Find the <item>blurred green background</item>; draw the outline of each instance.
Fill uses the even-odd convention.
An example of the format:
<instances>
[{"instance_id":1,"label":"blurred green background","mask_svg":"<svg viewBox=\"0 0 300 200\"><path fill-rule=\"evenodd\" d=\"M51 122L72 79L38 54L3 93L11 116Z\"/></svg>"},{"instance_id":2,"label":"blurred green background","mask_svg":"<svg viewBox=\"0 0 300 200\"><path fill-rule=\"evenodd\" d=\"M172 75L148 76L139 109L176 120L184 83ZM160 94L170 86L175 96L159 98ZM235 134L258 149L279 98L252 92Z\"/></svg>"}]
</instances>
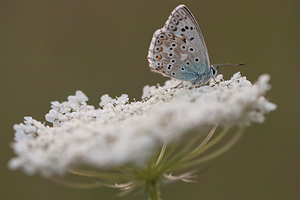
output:
<instances>
[{"instance_id":1,"label":"blurred green background","mask_svg":"<svg viewBox=\"0 0 300 200\"><path fill-rule=\"evenodd\" d=\"M100 96L107 93L114 97L126 93L132 98L140 99L143 86L164 82L166 78L149 71L146 57L150 41L155 30L163 26L170 13L177 5L184 3L191 9L203 32L209 51L211 63L220 63L229 62L234 63L245 62L247 66L240 68L232 67L222 68L220 73L224 74L225 78L230 78L233 73L239 71L251 81L255 81L261 73L267 73L271 75L272 90L266 95L270 100L278 105L278 110L268 115L265 124L256 124L248 128L244 137L231 151L212 162L209 170L198 178L199 184L178 183L163 188L163 199L184 199L237 200L270 199L275 200L300 199L300 136L297 124L299 120L299 53L300 18L299 14L300 0L253 0L249 1L231 0L200 0L179 1L175 0L157 1L120 0L76 1L59 0L45 1L0 1L0 43L1 133L1 165L0 200L32 199L55 200L66 199L111 199L114 190L103 189L87 190L77 190L63 187L37 176L30 177L19 171L11 171L7 169L7 163L14 154L9 145L13 138L13 124L22 122L24 116L31 116L44 122L44 115L50 110L50 102L55 100L63 101L77 90L82 90L89 98L89 104L98 106ZM143 196L131 196L124 199L143 199Z\"/></svg>"}]
</instances>

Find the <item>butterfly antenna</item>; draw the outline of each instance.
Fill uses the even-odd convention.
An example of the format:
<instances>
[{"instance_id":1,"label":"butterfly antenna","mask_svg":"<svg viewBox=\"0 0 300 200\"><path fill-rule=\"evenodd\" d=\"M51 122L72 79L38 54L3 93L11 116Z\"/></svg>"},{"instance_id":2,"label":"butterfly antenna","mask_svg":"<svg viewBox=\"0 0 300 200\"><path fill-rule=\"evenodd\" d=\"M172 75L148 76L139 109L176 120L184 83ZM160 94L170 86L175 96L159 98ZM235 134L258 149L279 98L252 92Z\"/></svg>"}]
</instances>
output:
<instances>
[{"instance_id":1,"label":"butterfly antenna","mask_svg":"<svg viewBox=\"0 0 300 200\"><path fill-rule=\"evenodd\" d=\"M212 67L216 68L222 66L241 66L246 64L242 63L236 64L225 63L223 64L213 64Z\"/></svg>"}]
</instances>

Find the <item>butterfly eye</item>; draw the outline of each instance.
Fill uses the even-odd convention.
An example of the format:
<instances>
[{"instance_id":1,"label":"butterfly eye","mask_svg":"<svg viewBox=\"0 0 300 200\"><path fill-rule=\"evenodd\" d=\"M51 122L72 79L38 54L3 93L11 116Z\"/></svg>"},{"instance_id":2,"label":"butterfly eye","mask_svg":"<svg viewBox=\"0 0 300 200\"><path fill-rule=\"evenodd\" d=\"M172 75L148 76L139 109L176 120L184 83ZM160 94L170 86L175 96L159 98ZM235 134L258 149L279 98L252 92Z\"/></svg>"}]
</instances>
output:
<instances>
[{"instance_id":1,"label":"butterfly eye","mask_svg":"<svg viewBox=\"0 0 300 200\"><path fill-rule=\"evenodd\" d=\"M195 51L194 50L194 48L190 47L189 50L191 52Z\"/></svg>"},{"instance_id":2,"label":"butterfly eye","mask_svg":"<svg viewBox=\"0 0 300 200\"><path fill-rule=\"evenodd\" d=\"M200 60L197 56L194 60L197 64Z\"/></svg>"},{"instance_id":3,"label":"butterfly eye","mask_svg":"<svg viewBox=\"0 0 300 200\"><path fill-rule=\"evenodd\" d=\"M211 68L212 74L215 75L217 74L217 70L216 70L213 68Z\"/></svg>"}]
</instances>

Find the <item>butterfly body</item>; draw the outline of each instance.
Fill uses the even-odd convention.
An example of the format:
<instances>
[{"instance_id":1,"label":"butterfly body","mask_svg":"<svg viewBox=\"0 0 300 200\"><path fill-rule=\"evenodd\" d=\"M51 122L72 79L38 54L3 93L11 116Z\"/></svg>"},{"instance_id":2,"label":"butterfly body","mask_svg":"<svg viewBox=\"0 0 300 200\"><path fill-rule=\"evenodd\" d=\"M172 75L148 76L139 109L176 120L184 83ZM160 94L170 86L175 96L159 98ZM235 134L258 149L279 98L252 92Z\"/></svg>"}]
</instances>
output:
<instances>
[{"instance_id":1,"label":"butterfly body","mask_svg":"<svg viewBox=\"0 0 300 200\"><path fill-rule=\"evenodd\" d=\"M148 57L149 64L151 71L159 73L165 76L185 81L189 81L194 84L199 85L204 85L213 77L217 74L218 69L213 66L210 66L207 48L202 34L198 24L192 14L187 7L183 5L179 5L173 10L163 28L157 30L154 34L149 48Z\"/></svg>"}]
</instances>

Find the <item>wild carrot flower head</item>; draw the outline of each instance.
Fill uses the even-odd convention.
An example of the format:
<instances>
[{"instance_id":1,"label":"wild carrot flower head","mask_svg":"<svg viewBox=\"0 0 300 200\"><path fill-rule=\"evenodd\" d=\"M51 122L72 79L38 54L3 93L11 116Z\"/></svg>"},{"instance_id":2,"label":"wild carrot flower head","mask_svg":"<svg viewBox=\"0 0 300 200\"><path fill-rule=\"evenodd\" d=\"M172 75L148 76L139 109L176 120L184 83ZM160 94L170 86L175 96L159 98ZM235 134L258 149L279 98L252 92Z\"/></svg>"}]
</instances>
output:
<instances>
[{"instance_id":1,"label":"wild carrot flower head","mask_svg":"<svg viewBox=\"0 0 300 200\"><path fill-rule=\"evenodd\" d=\"M51 177L55 175L63 175L68 172L89 174L87 171L83 172L79 170L82 166L90 166L101 171L120 169L124 166L131 166L129 171L138 177L134 180L125 179L129 172L120 180L108 181L109 183L126 181L130 186L135 187L142 179L152 180L149 174L150 166L157 171L158 179L167 181L184 180L191 178L191 173L185 173L180 176L172 176L172 172L185 167L197 167L201 162L197 160L207 146L212 135L205 137L210 128L217 126L223 130L227 130L233 127L248 127L252 122L261 123L265 120L265 114L276 109L276 105L268 101L264 96L270 88L268 75L261 75L257 82L253 84L237 72L230 80L222 81L222 74L216 78L218 83L211 82L209 86L195 87L191 85L184 85L178 88L179 81L169 80L162 86L144 86L142 101L129 101L128 95L124 94L117 98L113 98L106 94L101 97L101 101L98 108L87 104L88 99L83 92L77 91L75 95L68 97L68 101L62 102L51 102L51 110L46 115L46 120L52 124L51 127L30 117L25 117L24 123L14 125L15 137L11 145L16 155L9 163L9 169L21 169L29 175L39 174L45 177ZM183 137L191 142L192 152L176 152L168 148L176 149L173 144L179 144ZM195 144L196 138L205 138L203 143ZM116 170L120 174L126 174L124 170ZM140 171L147 171L144 175ZM192 131L196 131L191 134L186 134Z\"/></svg>"}]
</instances>

